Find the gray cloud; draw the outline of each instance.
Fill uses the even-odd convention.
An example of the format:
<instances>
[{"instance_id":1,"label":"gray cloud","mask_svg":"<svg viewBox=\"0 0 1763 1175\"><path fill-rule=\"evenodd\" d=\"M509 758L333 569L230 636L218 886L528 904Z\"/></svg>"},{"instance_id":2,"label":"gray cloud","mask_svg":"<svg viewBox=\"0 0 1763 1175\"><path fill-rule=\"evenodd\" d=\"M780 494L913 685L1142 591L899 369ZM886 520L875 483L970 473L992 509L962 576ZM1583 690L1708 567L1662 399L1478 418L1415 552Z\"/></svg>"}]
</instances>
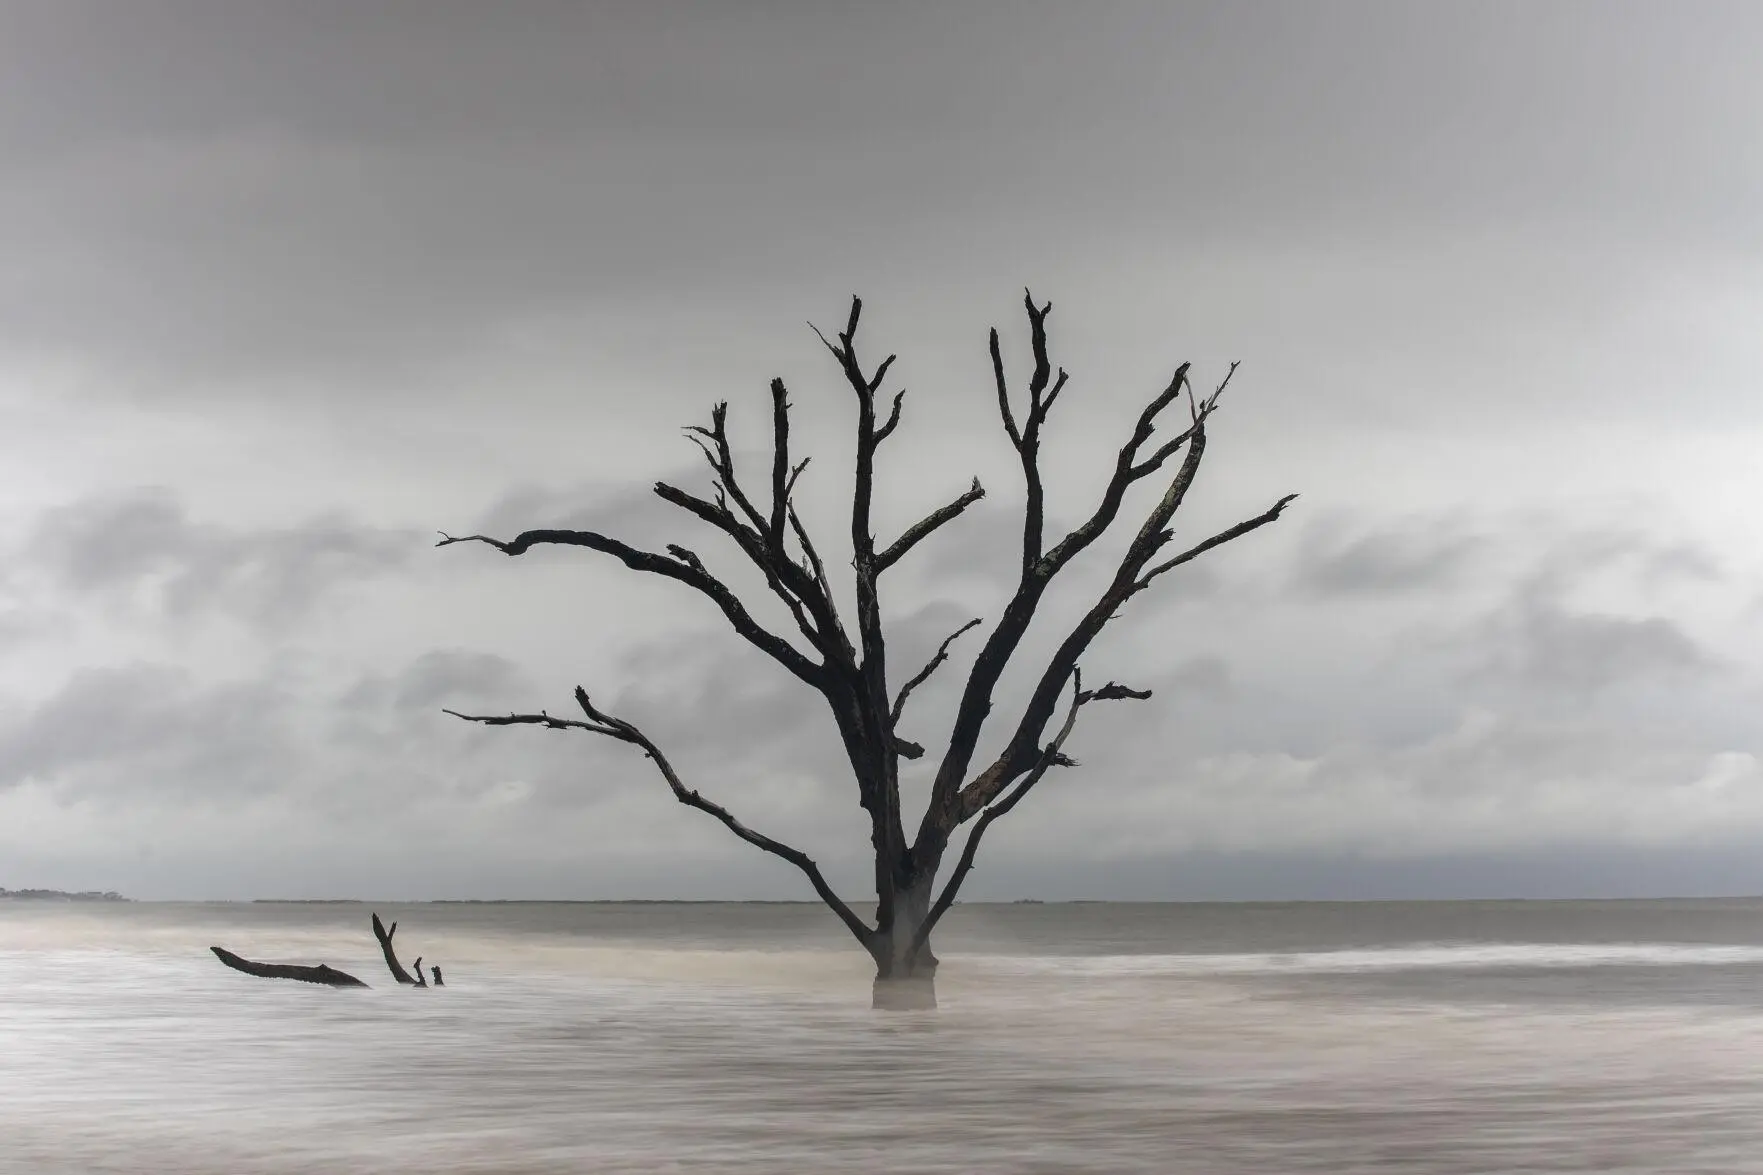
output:
<instances>
[{"instance_id":1,"label":"gray cloud","mask_svg":"<svg viewBox=\"0 0 1763 1175\"><path fill-rule=\"evenodd\" d=\"M1721 559L1701 542L1680 538L1663 538L1639 524L1565 527L1554 521L1538 528L1547 545L1524 589L1538 596L1560 595L1600 572L1612 570L1631 576L1646 587L1656 587L1674 580L1715 581L1722 578Z\"/></svg>"},{"instance_id":2,"label":"gray cloud","mask_svg":"<svg viewBox=\"0 0 1763 1175\"><path fill-rule=\"evenodd\" d=\"M829 270L896 283L900 269L855 244L848 226L1010 270L1030 243L1060 270L1127 239L1112 226L1154 224L1169 246L1207 252L1267 239L1305 250L1315 242L1525 239L1594 254L1577 240L1617 235L1634 255L1673 246L1715 256L1754 237L1758 169L1718 145L1756 137L1746 7L1718 8L1718 19L1679 21L1642 6L1425 13L1369 4L1334 9L1123 6L1104 21L1052 5L979 6L886 19L859 11L719 14L668 7L536 8L516 23L463 7L410 13L151 3L95 20L78 5L33 8L10 18L3 57L6 256L17 258L0 305L14 344L187 373L409 366L452 344L489 345L520 324L585 305L600 310L823 281ZM1038 230L1050 218L1066 218L1059 237Z\"/></svg>"},{"instance_id":3,"label":"gray cloud","mask_svg":"<svg viewBox=\"0 0 1763 1175\"><path fill-rule=\"evenodd\" d=\"M339 707L350 712L364 708L385 708L402 713L498 702L521 689L530 689L530 678L510 660L497 654L459 650L436 650L418 656L395 674L367 674L341 696Z\"/></svg>"},{"instance_id":4,"label":"gray cloud","mask_svg":"<svg viewBox=\"0 0 1763 1175\"><path fill-rule=\"evenodd\" d=\"M1347 532L1337 522L1307 526L1298 544L1298 562L1291 579L1298 590L1328 595L1351 596L1448 589L1459 584L1485 546L1486 538L1464 528L1460 520L1448 518L1421 518L1383 524L1382 530Z\"/></svg>"},{"instance_id":5,"label":"gray cloud","mask_svg":"<svg viewBox=\"0 0 1763 1175\"><path fill-rule=\"evenodd\" d=\"M1489 623L1486 658L1478 672L1483 674L1508 675L1534 688L1584 693L1633 682L1662 683L1713 670L1718 664L1667 617L1635 617L1571 613L1550 604L1525 600Z\"/></svg>"},{"instance_id":6,"label":"gray cloud","mask_svg":"<svg viewBox=\"0 0 1763 1175\"><path fill-rule=\"evenodd\" d=\"M1342 851L1400 858L1544 847L1736 844L1763 828L1763 774L1754 750L1709 751L1678 741L1667 729L1599 720L1556 721L1468 710L1425 738L1398 747L1343 741L1316 755L1237 752L1155 759L1140 755L1132 768L1109 743L1079 745L1087 775L1128 772L1099 796L1091 778L1062 777L1021 820L1025 842L1038 845L1058 828L1100 860L1181 851L1242 853Z\"/></svg>"},{"instance_id":7,"label":"gray cloud","mask_svg":"<svg viewBox=\"0 0 1763 1175\"><path fill-rule=\"evenodd\" d=\"M836 575L845 571L851 399L800 320L836 325L853 290L866 296L865 338L912 394L878 480L877 532L890 535L981 476L991 496L890 575L885 603L896 684L967 616L993 618L1018 566L1021 481L996 417L983 331L996 321L1018 386L1025 372L1018 285L1055 299L1054 360L1073 372L1044 452L1055 531L1081 517L1137 411L1183 357L1204 374L1245 359L1181 530L1204 536L1298 490L1303 511L1136 600L1085 661L1086 675L1155 689L1153 701L1086 716L1072 750L1083 762L1001 826L984 876L1043 893L1113 875L1131 896L1267 892L1246 863L1292 892L1372 875L1420 885L1432 860L1460 893L1504 885L1510 861L1572 856L1593 889L1630 853L1677 877L1724 835L1753 834L1763 653L1753 621L1757 334L1763 89L1751 59L1763 18L1742 4L1477 7L1001 4L916 9L533 5L517 21L473 5L17 5L0 16L0 447L10 542L0 599L0 853L68 881L175 895L365 889L423 895L802 894L800 880L675 803L642 757L606 740L460 725L439 708L568 710L575 683L646 726L689 776L757 826L803 843L857 894L865 835L822 702L742 644L694 593L582 552L427 551L430 532L587 525L651 548L690 544L780 632L791 626L728 543L649 494L655 476L701 488L704 474L674 431L728 397L742 447L766 440L765 382L790 381L798 452L816 454L800 497ZM1140 517L1137 498L1113 535L1057 586L996 702L993 739ZM980 631L914 700L905 731L935 751Z\"/></svg>"},{"instance_id":8,"label":"gray cloud","mask_svg":"<svg viewBox=\"0 0 1763 1175\"><path fill-rule=\"evenodd\" d=\"M338 515L323 516L290 526L237 527L193 521L171 490L152 488L126 494L102 496L51 510L41 519L17 556L26 573L40 573L55 592L97 597L118 606L146 608L180 620L221 610L267 626L304 617L321 597L340 586L401 569L418 547L414 532L363 526Z\"/></svg>"},{"instance_id":9,"label":"gray cloud","mask_svg":"<svg viewBox=\"0 0 1763 1175\"><path fill-rule=\"evenodd\" d=\"M132 795L161 805L190 799L235 801L281 788L285 773L295 772L305 753L287 733L291 696L274 678L204 687L173 666L141 664L77 672L59 691L0 725L0 790L34 781L63 785L70 800L97 795Z\"/></svg>"},{"instance_id":10,"label":"gray cloud","mask_svg":"<svg viewBox=\"0 0 1763 1175\"><path fill-rule=\"evenodd\" d=\"M1156 689L1180 697L1193 697L1214 700L1226 699L1232 691L1232 679L1228 664L1216 656L1201 656L1184 660L1169 672L1156 680Z\"/></svg>"},{"instance_id":11,"label":"gray cloud","mask_svg":"<svg viewBox=\"0 0 1763 1175\"><path fill-rule=\"evenodd\" d=\"M143 664L76 672L60 690L34 705L11 707L0 726L0 789L45 788L65 803L91 801L161 824L216 807L235 810L292 804L320 828L346 829L391 811L421 825L427 808L468 805L489 796L536 802L535 812L560 802L575 808L598 797L579 786L582 760L593 761L598 741L508 737L487 740L480 729L441 714L442 706L501 712L526 677L504 657L458 650L435 650L388 673L369 673L339 687L294 664L271 665L258 673L205 682L175 665Z\"/></svg>"},{"instance_id":12,"label":"gray cloud","mask_svg":"<svg viewBox=\"0 0 1763 1175\"><path fill-rule=\"evenodd\" d=\"M1592 527L1566 530L1550 524L1539 528L1540 554L1511 584L1509 597L1461 636L1472 659L1471 680L1508 682L1543 696L1576 698L1619 687L1679 688L1721 675L1732 668L1707 650L1673 617L1604 610L1574 604L1575 597L1624 585L1646 597L1676 582L1717 585L1721 578L1715 556L1698 544L1678 538L1661 538L1639 527Z\"/></svg>"}]
</instances>

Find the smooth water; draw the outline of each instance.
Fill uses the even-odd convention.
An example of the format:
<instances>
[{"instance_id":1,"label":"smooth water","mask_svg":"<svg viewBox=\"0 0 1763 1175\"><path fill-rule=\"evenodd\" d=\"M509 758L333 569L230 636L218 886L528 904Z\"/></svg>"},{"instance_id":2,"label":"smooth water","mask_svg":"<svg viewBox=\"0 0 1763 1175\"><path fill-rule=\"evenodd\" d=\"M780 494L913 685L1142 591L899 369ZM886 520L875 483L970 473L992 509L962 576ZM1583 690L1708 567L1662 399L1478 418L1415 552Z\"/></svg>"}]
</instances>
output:
<instances>
[{"instance_id":1,"label":"smooth water","mask_svg":"<svg viewBox=\"0 0 1763 1175\"><path fill-rule=\"evenodd\" d=\"M383 905L407 964L418 954L444 967L446 988L414 991L391 983L360 905L0 904L0 1173L59 1173L458 1172L1261 1172L1763 1171L1763 901L1217 905L961 905L943 923L938 1013L872 1013L866 962L832 917L814 905ZM367 992L252 978L220 967L209 944L268 961L329 962L374 984Z\"/></svg>"}]
</instances>

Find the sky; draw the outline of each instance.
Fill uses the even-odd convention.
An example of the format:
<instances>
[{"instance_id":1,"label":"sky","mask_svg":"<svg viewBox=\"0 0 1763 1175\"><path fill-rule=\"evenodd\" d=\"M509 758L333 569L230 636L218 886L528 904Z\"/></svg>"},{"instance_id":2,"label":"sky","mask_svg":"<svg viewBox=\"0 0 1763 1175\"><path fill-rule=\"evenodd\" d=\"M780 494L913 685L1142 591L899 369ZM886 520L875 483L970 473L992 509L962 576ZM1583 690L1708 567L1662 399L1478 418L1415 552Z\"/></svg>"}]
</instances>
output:
<instances>
[{"instance_id":1,"label":"sky","mask_svg":"<svg viewBox=\"0 0 1763 1175\"><path fill-rule=\"evenodd\" d=\"M741 586L739 554L647 491L657 478L704 489L704 469L681 432L726 398L741 457L763 470L772 376L791 387L805 517L835 551L848 488L854 402L806 323L837 328L860 293L863 343L909 396L878 473L877 529L886 538L981 477L989 497L915 553L886 586L893 666L910 668L966 617L993 618L1012 585L1023 489L993 396L985 332L997 325L1019 389L1028 364L1023 288L1050 302L1053 359L1071 372L1044 453L1053 527L1087 514L1138 411L1186 360L1203 391L1241 360L1177 534L1199 538L1298 492L1283 520L1166 577L1127 608L1085 659L1086 676L1154 689L1151 702L1086 710L1061 770L989 834L968 898L1244 899L1670 895L1763 893L1763 563L1757 545L1763 442L1763 9L1751 4L639 3L0 3L0 886L116 889L140 898L809 898L800 874L676 803L640 753L587 735L464 726L441 710L569 712L573 686L645 728L693 786L815 857L854 905L865 900L867 828L825 708L692 593L588 552L434 548L435 534L587 525L655 550L682 541ZM1126 533L1073 568L1047 605L995 712L1020 702L1046 651L1110 575ZM957 657L915 697L902 733L932 748L902 786L920 804L968 661Z\"/></svg>"}]
</instances>

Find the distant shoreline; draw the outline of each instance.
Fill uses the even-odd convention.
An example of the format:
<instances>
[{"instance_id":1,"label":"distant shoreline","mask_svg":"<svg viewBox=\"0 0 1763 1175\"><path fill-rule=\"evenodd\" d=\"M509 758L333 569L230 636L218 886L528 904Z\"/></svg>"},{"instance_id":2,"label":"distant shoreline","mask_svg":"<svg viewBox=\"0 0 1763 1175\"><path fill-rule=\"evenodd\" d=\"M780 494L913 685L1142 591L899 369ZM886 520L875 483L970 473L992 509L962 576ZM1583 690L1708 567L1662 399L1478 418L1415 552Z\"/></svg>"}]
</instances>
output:
<instances>
[{"instance_id":1,"label":"distant shoreline","mask_svg":"<svg viewBox=\"0 0 1763 1175\"><path fill-rule=\"evenodd\" d=\"M0 887L0 900L15 901L94 902L127 902L132 900L113 891L85 891L73 892L50 889L32 889L10 890Z\"/></svg>"},{"instance_id":2,"label":"distant shoreline","mask_svg":"<svg viewBox=\"0 0 1763 1175\"><path fill-rule=\"evenodd\" d=\"M957 899L956 905L995 906L1074 906L1097 905L1130 906L1218 906L1241 907L1301 905L1322 906L1529 904L1719 903L1727 904L1763 902L1763 894L1666 894L1645 896L1549 896L1545 897L1503 896L1396 898L1280 898L1276 899L1166 898ZM732 905L752 906L823 906L817 899L730 899L696 898L679 899L611 898L564 899L520 898L503 899L255 898L251 899L188 899L193 904L374 905L395 906L447 905L640 905L675 906Z\"/></svg>"},{"instance_id":3,"label":"distant shoreline","mask_svg":"<svg viewBox=\"0 0 1763 1175\"><path fill-rule=\"evenodd\" d=\"M997 906L1086 906L1090 905L1159 906L1215 906L1244 907L1301 905L1334 906L1493 904L1598 904L1691 902L1725 904L1758 902L1763 895L1707 895L1685 894L1643 897L1525 897L1318 899L1006 899L958 901L956 905ZM695 906L714 905L819 907L821 903L813 899L648 899L642 898L536 899L233 898L229 899L151 899L146 904L192 905L417 906L485 905L490 906L542 905L573 906ZM0 902L79 903L142 903L112 891L65 891L50 889L0 889Z\"/></svg>"}]
</instances>

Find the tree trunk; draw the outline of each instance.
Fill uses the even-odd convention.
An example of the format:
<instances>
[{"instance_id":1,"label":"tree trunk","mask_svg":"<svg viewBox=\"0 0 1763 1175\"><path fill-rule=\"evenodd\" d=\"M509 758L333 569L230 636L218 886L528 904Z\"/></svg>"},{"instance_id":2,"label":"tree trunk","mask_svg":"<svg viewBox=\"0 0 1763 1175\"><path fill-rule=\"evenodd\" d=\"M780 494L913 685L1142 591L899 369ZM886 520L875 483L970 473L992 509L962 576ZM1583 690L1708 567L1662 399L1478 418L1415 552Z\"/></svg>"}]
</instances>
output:
<instances>
[{"instance_id":1,"label":"tree trunk","mask_svg":"<svg viewBox=\"0 0 1763 1175\"><path fill-rule=\"evenodd\" d=\"M877 968L872 995L872 1007L877 1010L896 1011L935 1010L937 1006L934 978L938 963L928 941L917 947L917 936L928 915L931 898L931 885L928 880L898 891L894 924L887 934L879 937L874 952Z\"/></svg>"}]
</instances>

